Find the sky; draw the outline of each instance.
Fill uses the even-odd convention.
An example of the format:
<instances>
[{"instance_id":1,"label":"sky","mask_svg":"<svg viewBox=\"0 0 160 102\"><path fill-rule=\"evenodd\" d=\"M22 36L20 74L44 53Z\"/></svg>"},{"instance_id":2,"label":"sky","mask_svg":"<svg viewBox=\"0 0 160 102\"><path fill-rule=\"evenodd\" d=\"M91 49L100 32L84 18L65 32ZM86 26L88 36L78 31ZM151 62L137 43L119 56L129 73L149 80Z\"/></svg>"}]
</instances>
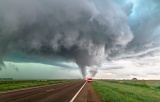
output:
<instances>
[{"instance_id":1,"label":"sky","mask_svg":"<svg viewBox=\"0 0 160 102\"><path fill-rule=\"evenodd\" d=\"M0 78L29 79L65 79L92 77L97 78L120 79L131 79L135 77L139 79L159 79L160 77L160 36L160 15L159 11L160 7L160 0L44 0L5 0L1 0L0 3Z\"/></svg>"}]
</instances>

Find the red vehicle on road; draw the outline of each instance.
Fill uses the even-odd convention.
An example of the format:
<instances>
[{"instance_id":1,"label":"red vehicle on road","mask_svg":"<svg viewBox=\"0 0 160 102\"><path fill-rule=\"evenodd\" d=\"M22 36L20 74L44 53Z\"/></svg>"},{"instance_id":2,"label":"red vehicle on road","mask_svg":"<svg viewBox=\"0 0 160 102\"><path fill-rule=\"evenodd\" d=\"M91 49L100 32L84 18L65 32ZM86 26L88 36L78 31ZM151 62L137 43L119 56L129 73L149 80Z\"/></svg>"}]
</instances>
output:
<instances>
[{"instance_id":1,"label":"red vehicle on road","mask_svg":"<svg viewBox=\"0 0 160 102\"><path fill-rule=\"evenodd\" d=\"M86 78L87 82L92 82L94 80L91 78L87 78L87 80Z\"/></svg>"}]
</instances>

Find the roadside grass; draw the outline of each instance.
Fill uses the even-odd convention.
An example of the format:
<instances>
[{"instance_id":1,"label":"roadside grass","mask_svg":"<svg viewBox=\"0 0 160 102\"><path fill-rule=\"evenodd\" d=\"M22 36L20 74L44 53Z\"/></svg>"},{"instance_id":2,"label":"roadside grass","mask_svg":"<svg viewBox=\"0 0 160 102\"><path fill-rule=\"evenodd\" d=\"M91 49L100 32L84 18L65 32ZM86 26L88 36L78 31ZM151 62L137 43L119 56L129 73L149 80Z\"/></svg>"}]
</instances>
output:
<instances>
[{"instance_id":1,"label":"roadside grass","mask_svg":"<svg viewBox=\"0 0 160 102\"><path fill-rule=\"evenodd\" d=\"M55 84L67 82L76 81L74 80L11 80L9 81L0 81L0 91L13 90L15 89L26 88L38 86L48 85L51 84Z\"/></svg>"},{"instance_id":2,"label":"roadside grass","mask_svg":"<svg viewBox=\"0 0 160 102\"><path fill-rule=\"evenodd\" d=\"M101 81L94 81L92 84L95 89L102 98L103 101L106 102L160 102L160 89L158 89L155 87L153 88L154 84L151 88L147 86L146 85L143 81L136 82L132 81L125 81L125 83L123 83L120 81L113 82Z\"/></svg>"}]
</instances>

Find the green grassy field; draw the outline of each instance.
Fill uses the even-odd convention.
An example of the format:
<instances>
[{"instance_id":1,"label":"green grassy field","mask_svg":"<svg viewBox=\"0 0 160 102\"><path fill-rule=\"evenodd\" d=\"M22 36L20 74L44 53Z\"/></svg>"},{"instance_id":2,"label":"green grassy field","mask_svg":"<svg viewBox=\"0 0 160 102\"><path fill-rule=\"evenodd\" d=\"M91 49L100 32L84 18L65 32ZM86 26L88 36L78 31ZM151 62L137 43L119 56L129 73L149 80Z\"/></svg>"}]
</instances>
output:
<instances>
[{"instance_id":1,"label":"green grassy field","mask_svg":"<svg viewBox=\"0 0 160 102\"><path fill-rule=\"evenodd\" d=\"M143 81L136 81L122 80L124 81L121 80L117 81L94 81L92 84L95 89L102 98L103 101L106 102L160 102L160 81L154 81L150 80L146 81L142 80Z\"/></svg>"},{"instance_id":2,"label":"green grassy field","mask_svg":"<svg viewBox=\"0 0 160 102\"><path fill-rule=\"evenodd\" d=\"M16 89L25 88L39 86L47 85L52 84L54 84L66 82L76 81L74 80L12 80L8 81L0 81L0 91L3 91Z\"/></svg>"}]
</instances>

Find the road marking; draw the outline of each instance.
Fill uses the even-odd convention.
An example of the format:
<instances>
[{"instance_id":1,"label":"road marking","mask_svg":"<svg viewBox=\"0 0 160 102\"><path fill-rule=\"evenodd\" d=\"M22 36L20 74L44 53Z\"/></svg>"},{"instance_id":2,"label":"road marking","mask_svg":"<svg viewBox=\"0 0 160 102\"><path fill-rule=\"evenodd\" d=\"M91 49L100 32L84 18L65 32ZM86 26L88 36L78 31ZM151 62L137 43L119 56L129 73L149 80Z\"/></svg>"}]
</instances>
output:
<instances>
[{"instance_id":1,"label":"road marking","mask_svg":"<svg viewBox=\"0 0 160 102\"><path fill-rule=\"evenodd\" d=\"M86 82L84 84L80 89L70 101L71 102L73 102L80 92L83 88L85 86Z\"/></svg>"}]
</instances>

